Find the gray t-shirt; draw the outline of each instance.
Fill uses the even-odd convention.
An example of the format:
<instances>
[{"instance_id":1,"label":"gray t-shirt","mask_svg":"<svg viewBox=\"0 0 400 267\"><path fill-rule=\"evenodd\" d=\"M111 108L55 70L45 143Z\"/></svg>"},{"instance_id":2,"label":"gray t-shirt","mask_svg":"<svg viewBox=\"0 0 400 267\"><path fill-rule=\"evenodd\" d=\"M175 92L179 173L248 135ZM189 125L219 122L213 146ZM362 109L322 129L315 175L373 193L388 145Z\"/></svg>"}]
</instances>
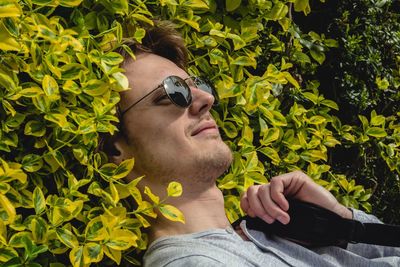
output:
<instances>
[{"instance_id":1,"label":"gray t-shirt","mask_svg":"<svg viewBox=\"0 0 400 267\"><path fill-rule=\"evenodd\" d=\"M156 267L161 266L227 266L231 267L238 266L332 266L400 266L400 248L361 244L349 244L347 249L333 246L310 249L281 238L267 236L263 233L253 230L248 230L242 221L241 228L250 241L243 240L232 228L222 229L216 229L190 234L159 238L150 245L144 257L144 266ZM354 218L362 222L380 222L374 216L366 214L360 211L354 210Z\"/></svg>"}]
</instances>

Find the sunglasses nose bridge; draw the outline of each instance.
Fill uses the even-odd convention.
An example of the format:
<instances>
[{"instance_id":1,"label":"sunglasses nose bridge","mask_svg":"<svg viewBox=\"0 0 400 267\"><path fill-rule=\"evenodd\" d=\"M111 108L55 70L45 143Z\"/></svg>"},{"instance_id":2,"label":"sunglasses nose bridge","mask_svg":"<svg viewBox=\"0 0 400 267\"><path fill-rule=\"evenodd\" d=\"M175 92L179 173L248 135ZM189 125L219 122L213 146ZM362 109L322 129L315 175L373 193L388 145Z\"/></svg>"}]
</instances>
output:
<instances>
[{"instance_id":1,"label":"sunglasses nose bridge","mask_svg":"<svg viewBox=\"0 0 400 267\"><path fill-rule=\"evenodd\" d=\"M192 97L192 105L194 105L196 103L200 103L200 105L206 105L211 107L213 104L215 100L214 96L208 92L199 88L196 86L191 86L193 87L189 87L191 91Z\"/></svg>"}]
</instances>

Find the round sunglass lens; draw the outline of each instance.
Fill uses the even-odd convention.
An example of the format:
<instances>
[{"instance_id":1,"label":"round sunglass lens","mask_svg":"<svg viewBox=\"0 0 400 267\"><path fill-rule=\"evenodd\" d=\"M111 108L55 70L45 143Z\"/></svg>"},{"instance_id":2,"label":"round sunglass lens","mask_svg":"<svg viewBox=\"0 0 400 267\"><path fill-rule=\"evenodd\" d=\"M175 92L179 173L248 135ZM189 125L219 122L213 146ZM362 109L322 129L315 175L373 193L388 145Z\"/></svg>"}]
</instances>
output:
<instances>
[{"instance_id":1,"label":"round sunglass lens","mask_svg":"<svg viewBox=\"0 0 400 267\"><path fill-rule=\"evenodd\" d=\"M197 88L201 89L201 90L213 95L215 100L214 101L214 105L218 104L218 101L219 99L216 91L209 81L206 80L199 77L197 77L193 78Z\"/></svg>"},{"instance_id":2,"label":"round sunglass lens","mask_svg":"<svg viewBox=\"0 0 400 267\"><path fill-rule=\"evenodd\" d=\"M187 85L184 80L176 76L169 76L164 82L164 87L168 96L174 104L175 104L181 107L188 107L191 103L191 96L190 89Z\"/></svg>"}]
</instances>

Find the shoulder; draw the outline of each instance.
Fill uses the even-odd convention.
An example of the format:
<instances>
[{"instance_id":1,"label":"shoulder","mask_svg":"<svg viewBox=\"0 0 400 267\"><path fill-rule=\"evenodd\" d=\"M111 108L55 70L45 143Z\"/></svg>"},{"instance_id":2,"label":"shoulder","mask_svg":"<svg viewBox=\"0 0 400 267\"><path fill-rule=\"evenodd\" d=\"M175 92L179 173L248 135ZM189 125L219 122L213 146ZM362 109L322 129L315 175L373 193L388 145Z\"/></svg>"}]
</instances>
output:
<instances>
[{"instance_id":1,"label":"shoulder","mask_svg":"<svg viewBox=\"0 0 400 267\"><path fill-rule=\"evenodd\" d=\"M164 244L158 244L149 248L144 257L144 266L149 266L153 267L157 266L191 266L195 265L206 266L222 266L222 262L218 260L218 256L213 253L214 252L200 243L186 242L161 242Z\"/></svg>"},{"instance_id":2,"label":"shoulder","mask_svg":"<svg viewBox=\"0 0 400 267\"><path fill-rule=\"evenodd\" d=\"M193 254L189 255L184 255L180 256L174 255L164 255L166 256L161 258L159 254L156 258L148 258L144 260L144 266L159 267L167 267L171 266L178 267L183 266L181 267L194 266L225 266L224 264L216 259L206 255L200 255Z\"/></svg>"},{"instance_id":3,"label":"shoulder","mask_svg":"<svg viewBox=\"0 0 400 267\"><path fill-rule=\"evenodd\" d=\"M231 261L234 256L231 251L233 247L238 249L238 245L236 241L233 237L222 230L179 236L163 238L154 242L150 245L143 258L144 266L198 266L225 266L225 263Z\"/></svg>"}]
</instances>

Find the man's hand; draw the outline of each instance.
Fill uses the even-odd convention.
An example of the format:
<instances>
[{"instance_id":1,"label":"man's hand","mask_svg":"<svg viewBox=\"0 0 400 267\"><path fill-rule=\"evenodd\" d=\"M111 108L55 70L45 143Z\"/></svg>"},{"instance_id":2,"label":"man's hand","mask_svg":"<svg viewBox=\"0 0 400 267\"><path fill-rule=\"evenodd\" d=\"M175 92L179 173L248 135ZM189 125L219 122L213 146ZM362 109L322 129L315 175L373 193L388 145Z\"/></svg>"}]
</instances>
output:
<instances>
[{"instance_id":1,"label":"man's hand","mask_svg":"<svg viewBox=\"0 0 400 267\"><path fill-rule=\"evenodd\" d=\"M332 211L345 218L351 219L353 215L351 211L339 203L331 193L322 187L318 185L309 177L301 171L297 171L273 177L269 184L251 186L243 195L241 199L241 207L250 217L259 217L268 223L272 223L277 220L284 224L288 223L290 218L287 212L290 207L286 198L294 198L303 201L312 203Z\"/></svg>"}]
</instances>

